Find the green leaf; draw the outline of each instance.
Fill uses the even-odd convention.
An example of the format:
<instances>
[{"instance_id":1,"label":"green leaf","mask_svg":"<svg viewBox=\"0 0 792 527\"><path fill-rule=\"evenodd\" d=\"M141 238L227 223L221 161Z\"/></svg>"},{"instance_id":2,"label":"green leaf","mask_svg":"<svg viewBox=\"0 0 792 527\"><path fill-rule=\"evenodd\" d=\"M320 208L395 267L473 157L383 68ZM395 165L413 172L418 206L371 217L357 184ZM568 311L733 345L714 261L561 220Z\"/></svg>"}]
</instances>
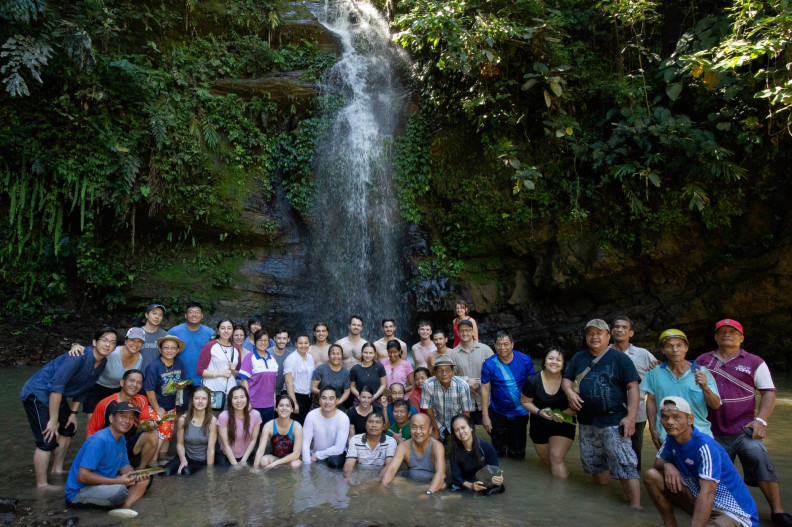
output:
<instances>
[{"instance_id":1,"label":"green leaf","mask_svg":"<svg viewBox=\"0 0 792 527\"><path fill-rule=\"evenodd\" d=\"M672 101L676 101L680 94L683 88L683 83L675 83L667 85L666 89L666 93Z\"/></svg>"}]
</instances>

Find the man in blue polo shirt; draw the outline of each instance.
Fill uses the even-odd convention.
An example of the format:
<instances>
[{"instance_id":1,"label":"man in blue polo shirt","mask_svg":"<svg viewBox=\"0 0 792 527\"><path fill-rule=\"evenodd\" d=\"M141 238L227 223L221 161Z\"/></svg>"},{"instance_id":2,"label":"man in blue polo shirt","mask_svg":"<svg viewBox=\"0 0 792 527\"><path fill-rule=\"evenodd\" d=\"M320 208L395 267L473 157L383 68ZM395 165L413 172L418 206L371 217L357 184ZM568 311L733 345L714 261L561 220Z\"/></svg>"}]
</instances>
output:
<instances>
[{"instance_id":1,"label":"man in blue polo shirt","mask_svg":"<svg viewBox=\"0 0 792 527\"><path fill-rule=\"evenodd\" d=\"M677 526L672 506L677 505L692 516L691 525L705 525L758 527L759 523L756 504L725 450L713 438L694 429L694 417L687 401L681 397L671 396L664 398L660 406L662 424L668 435L657 455L654 468L644 473L644 484L663 520L664 526Z\"/></svg>"},{"instance_id":2,"label":"man in blue polo shirt","mask_svg":"<svg viewBox=\"0 0 792 527\"><path fill-rule=\"evenodd\" d=\"M133 468L128 461L125 435L135 423L140 411L138 407L129 402L123 401L116 406L109 417L110 425L90 436L79 451L71 467L64 493L67 505L107 507L111 508L120 507L120 509L110 512L122 517L135 517L137 513L128 509L132 504L142 497L149 484L149 475L132 476Z\"/></svg>"},{"instance_id":3,"label":"man in blue polo shirt","mask_svg":"<svg viewBox=\"0 0 792 527\"><path fill-rule=\"evenodd\" d=\"M107 356L115 348L117 335L113 328L105 327L96 332L92 343L82 355L73 357L66 353L49 362L29 379L22 388L20 395L35 439L34 466L37 488L44 490L60 489L47 483L47 470L52 452L55 452L52 469L53 474L63 473L63 464L77 426L76 414L80 404L79 397L94 385L104 370ZM68 396L74 398L70 408L66 399Z\"/></svg>"},{"instance_id":4,"label":"man in blue polo shirt","mask_svg":"<svg viewBox=\"0 0 792 527\"><path fill-rule=\"evenodd\" d=\"M192 387L198 386L202 383L202 379L197 373L197 369L200 353L203 347L210 339L213 334L213 329L201 324L203 317L203 313L201 304L195 301L188 303L185 316L186 322L178 325L170 329L167 333L181 339L185 343L184 351L179 355L186 368L186 377L193 381Z\"/></svg>"},{"instance_id":5,"label":"man in blue polo shirt","mask_svg":"<svg viewBox=\"0 0 792 527\"><path fill-rule=\"evenodd\" d=\"M511 458L523 459L525 454L529 413L520 403L521 391L524 383L528 376L535 373L532 361L528 356L520 352L515 352L512 336L500 330L496 336L495 348L496 354L486 359L482 367L480 392L482 399L482 424L491 436L493 446L500 457L506 454Z\"/></svg>"}]
</instances>

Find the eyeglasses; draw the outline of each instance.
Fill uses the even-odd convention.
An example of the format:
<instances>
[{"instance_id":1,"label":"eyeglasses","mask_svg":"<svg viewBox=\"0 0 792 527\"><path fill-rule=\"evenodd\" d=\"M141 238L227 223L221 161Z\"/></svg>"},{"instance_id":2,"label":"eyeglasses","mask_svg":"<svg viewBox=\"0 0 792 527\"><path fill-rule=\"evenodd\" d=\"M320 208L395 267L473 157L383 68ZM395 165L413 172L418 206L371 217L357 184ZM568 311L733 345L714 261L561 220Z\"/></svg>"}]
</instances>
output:
<instances>
[{"instance_id":1,"label":"eyeglasses","mask_svg":"<svg viewBox=\"0 0 792 527\"><path fill-rule=\"evenodd\" d=\"M114 345L116 344L116 340L114 338L113 340L105 338L100 338L99 341L104 343L107 344Z\"/></svg>"},{"instance_id":2,"label":"eyeglasses","mask_svg":"<svg viewBox=\"0 0 792 527\"><path fill-rule=\"evenodd\" d=\"M443 375L448 374L452 374L454 369L450 368L436 368L435 371L436 374L440 374Z\"/></svg>"}]
</instances>

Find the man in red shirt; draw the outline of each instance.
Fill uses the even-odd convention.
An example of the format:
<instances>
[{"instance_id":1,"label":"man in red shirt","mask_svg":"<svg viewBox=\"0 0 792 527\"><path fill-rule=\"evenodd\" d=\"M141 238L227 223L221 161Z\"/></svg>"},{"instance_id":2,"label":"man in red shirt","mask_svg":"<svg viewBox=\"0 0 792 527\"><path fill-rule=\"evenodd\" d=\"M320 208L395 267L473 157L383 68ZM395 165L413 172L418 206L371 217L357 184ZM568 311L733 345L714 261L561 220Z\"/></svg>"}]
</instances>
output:
<instances>
[{"instance_id":1,"label":"man in red shirt","mask_svg":"<svg viewBox=\"0 0 792 527\"><path fill-rule=\"evenodd\" d=\"M140 422L150 420L154 417L146 397L138 393L142 387L144 375L139 369L129 369L123 376L120 382L121 391L100 401L87 425L86 437L90 436L109 425L109 417L120 402L128 402L140 409ZM156 451L158 441L157 430L159 423L155 421L141 426L136 422L126 434L127 454L131 463L136 465L140 468L145 468L152 459Z\"/></svg>"}]
</instances>

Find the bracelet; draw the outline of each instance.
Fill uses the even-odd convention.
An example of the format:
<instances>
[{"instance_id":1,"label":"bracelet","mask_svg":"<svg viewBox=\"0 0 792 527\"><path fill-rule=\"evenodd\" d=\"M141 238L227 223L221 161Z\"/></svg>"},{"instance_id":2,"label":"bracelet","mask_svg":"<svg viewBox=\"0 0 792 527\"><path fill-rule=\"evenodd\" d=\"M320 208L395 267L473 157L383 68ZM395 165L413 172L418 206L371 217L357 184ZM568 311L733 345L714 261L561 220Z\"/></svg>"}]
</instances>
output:
<instances>
[{"instance_id":1,"label":"bracelet","mask_svg":"<svg viewBox=\"0 0 792 527\"><path fill-rule=\"evenodd\" d=\"M70 413L74 415L76 415L80 412L76 410L70 410ZM766 426L766 423L765 424Z\"/></svg>"},{"instance_id":2,"label":"bracelet","mask_svg":"<svg viewBox=\"0 0 792 527\"><path fill-rule=\"evenodd\" d=\"M766 428L768 426L768 422L763 419L757 416L757 417L754 418L754 420L759 422L763 424Z\"/></svg>"}]
</instances>

